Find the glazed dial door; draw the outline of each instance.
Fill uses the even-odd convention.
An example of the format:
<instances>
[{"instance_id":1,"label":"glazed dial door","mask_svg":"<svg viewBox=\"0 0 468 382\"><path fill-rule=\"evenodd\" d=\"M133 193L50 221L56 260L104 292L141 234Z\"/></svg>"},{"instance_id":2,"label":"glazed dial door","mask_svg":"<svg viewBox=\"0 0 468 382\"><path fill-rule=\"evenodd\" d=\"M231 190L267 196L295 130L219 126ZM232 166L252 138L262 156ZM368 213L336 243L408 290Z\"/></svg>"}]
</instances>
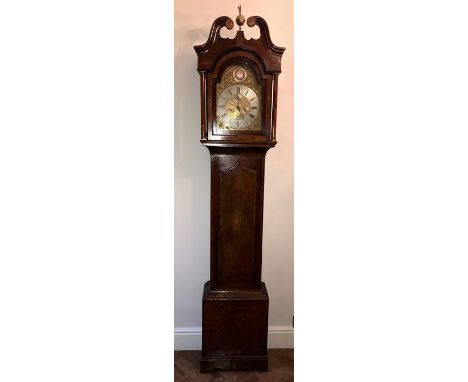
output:
<instances>
[{"instance_id":1,"label":"glazed dial door","mask_svg":"<svg viewBox=\"0 0 468 382\"><path fill-rule=\"evenodd\" d=\"M233 66L227 68L223 74L222 79L217 86L216 115L217 128L221 130L257 131L261 129L260 118L260 104L261 90L251 69L246 66Z\"/></svg>"},{"instance_id":2,"label":"glazed dial door","mask_svg":"<svg viewBox=\"0 0 468 382\"><path fill-rule=\"evenodd\" d=\"M258 97L254 90L245 85L232 85L222 91L218 99L217 108L217 115L224 125L231 129L250 129L256 120L258 115Z\"/></svg>"}]
</instances>

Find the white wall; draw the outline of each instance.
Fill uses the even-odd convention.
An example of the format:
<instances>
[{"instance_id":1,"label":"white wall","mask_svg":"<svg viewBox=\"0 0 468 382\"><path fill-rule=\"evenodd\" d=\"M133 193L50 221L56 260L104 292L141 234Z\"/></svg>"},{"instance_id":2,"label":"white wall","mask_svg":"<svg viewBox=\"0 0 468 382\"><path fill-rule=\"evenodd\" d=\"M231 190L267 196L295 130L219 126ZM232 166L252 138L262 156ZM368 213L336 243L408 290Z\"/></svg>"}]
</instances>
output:
<instances>
[{"instance_id":1,"label":"white wall","mask_svg":"<svg viewBox=\"0 0 468 382\"><path fill-rule=\"evenodd\" d=\"M225 15L235 18L239 1L227 1L211 0L201 3L188 0L175 0L174 40L175 68L174 102L175 112L174 152L175 158L175 228L175 345L176 349L196 349L200 347L201 303L203 283L209 279L209 226L210 166L208 150L200 144L200 112L199 79L196 56L193 46L206 42L212 23L217 17ZM282 62L283 70L279 77L278 111L277 118L277 146L267 153L266 162L264 208L263 265L262 279L266 283L270 298L269 324L270 328L269 347L292 347L293 285L293 42L293 2L259 0L254 3L242 2L242 12L245 17L256 15L263 17L269 25L271 37L275 45L286 47ZM258 36L258 28L246 28L246 36ZM235 36L235 28L230 31L224 30L223 36Z\"/></svg>"}]
</instances>

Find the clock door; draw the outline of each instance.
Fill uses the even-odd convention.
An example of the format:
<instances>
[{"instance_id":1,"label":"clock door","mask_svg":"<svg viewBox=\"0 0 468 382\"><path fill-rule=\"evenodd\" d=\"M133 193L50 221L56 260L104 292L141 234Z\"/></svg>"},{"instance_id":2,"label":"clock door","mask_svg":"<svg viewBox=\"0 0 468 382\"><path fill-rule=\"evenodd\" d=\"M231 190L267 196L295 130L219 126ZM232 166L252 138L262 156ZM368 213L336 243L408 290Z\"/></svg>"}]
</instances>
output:
<instances>
[{"instance_id":1,"label":"clock door","mask_svg":"<svg viewBox=\"0 0 468 382\"><path fill-rule=\"evenodd\" d=\"M262 90L256 75L249 65L243 64L229 65L223 72L221 79L216 86L216 118L215 129L218 134L224 134L232 132L246 132L248 133L261 131L261 115L260 111L261 107Z\"/></svg>"},{"instance_id":2,"label":"clock door","mask_svg":"<svg viewBox=\"0 0 468 382\"><path fill-rule=\"evenodd\" d=\"M235 57L235 52L231 52L220 59L214 71L206 75L207 81L207 88L213 96L207 98L207 110L206 119L208 128L206 134L207 141L215 141L258 142L270 144L272 120L268 118L272 109L270 90L272 85L272 74L264 73L262 66L251 53L243 52L244 57Z\"/></svg>"},{"instance_id":3,"label":"clock door","mask_svg":"<svg viewBox=\"0 0 468 382\"><path fill-rule=\"evenodd\" d=\"M219 224L212 224L212 279L214 288L258 288L261 280L261 245L262 231L263 195L264 154L247 153L243 155L212 154L213 175L212 180L212 196L215 201L212 205L213 221Z\"/></svg>"}]
</instances>

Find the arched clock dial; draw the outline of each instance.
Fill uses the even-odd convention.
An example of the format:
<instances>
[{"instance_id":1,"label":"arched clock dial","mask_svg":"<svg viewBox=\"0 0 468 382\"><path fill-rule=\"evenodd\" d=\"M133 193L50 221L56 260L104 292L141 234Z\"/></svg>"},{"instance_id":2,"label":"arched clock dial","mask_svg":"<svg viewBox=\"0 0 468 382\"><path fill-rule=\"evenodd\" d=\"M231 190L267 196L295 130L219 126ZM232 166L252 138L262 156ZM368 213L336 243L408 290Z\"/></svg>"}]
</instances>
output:
<instances>
[{"instance_id":1,"label":"arched clock dial","mask_svg":"<svg viewBox=\"0 0 468 382\"><path fill-rule=\"evenodd\" d=\"M217 115L218 123L221 128L236 129L252 129L258 119L259 109L259 98L255 91L251 88L242 84L236 84L225 88L220 94L217 101Z\"/></svg>"},{"instance_id":2,"label":"arched clock dial","mask_svg":"<svg viewBox=\"0 0 468 382\"><path fill-rule=\"evenodd\" d=\"M222 130L237 131L260 131L262 124L261 120L262 94L262 87L258 81L258 77L251 66L247 64L234 64L226 67L220 76L219 81L216 86L216 104L215 108L216 122L215 128L218 129L218 133L223 134Z\"/></svg>"}]
</instances>

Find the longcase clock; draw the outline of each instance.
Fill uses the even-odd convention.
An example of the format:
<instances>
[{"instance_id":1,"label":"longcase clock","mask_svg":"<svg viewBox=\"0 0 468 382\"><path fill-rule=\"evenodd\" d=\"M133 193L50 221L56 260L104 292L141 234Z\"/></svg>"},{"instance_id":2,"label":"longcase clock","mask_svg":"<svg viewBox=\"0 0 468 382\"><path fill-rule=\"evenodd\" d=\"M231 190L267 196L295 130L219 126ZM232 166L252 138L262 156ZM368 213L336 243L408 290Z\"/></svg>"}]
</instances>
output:
<instances>
[{"instance_id":1,"label":"longcase clock","mask_svg":"<svg viewBox=\"0 0 468 382\"><path fill-rule=\"evenodd\" d=\"M265 284L261 281L264 174L266 152L276 144L276 113L278 76L281 71L281 58L285 49L274 45L271 40L267 23L263 18L256 16L249 17L246 24L250 27L258 26L261 36L257 39L246 39L242 30L245 20L240 8L236 21L239 28L234 39L220 37L221 28L233 29L234 21L226 16L219 17L213 23L207 43L194 47L198 57L198 71L200 75L201 109L201 143L209 149L211 161L210 280L205 283L202 301L202 341L201 372L209 372L216 369L231 370L268 370L267 343L269 297Z\"/></svg>"}]
</instances>

